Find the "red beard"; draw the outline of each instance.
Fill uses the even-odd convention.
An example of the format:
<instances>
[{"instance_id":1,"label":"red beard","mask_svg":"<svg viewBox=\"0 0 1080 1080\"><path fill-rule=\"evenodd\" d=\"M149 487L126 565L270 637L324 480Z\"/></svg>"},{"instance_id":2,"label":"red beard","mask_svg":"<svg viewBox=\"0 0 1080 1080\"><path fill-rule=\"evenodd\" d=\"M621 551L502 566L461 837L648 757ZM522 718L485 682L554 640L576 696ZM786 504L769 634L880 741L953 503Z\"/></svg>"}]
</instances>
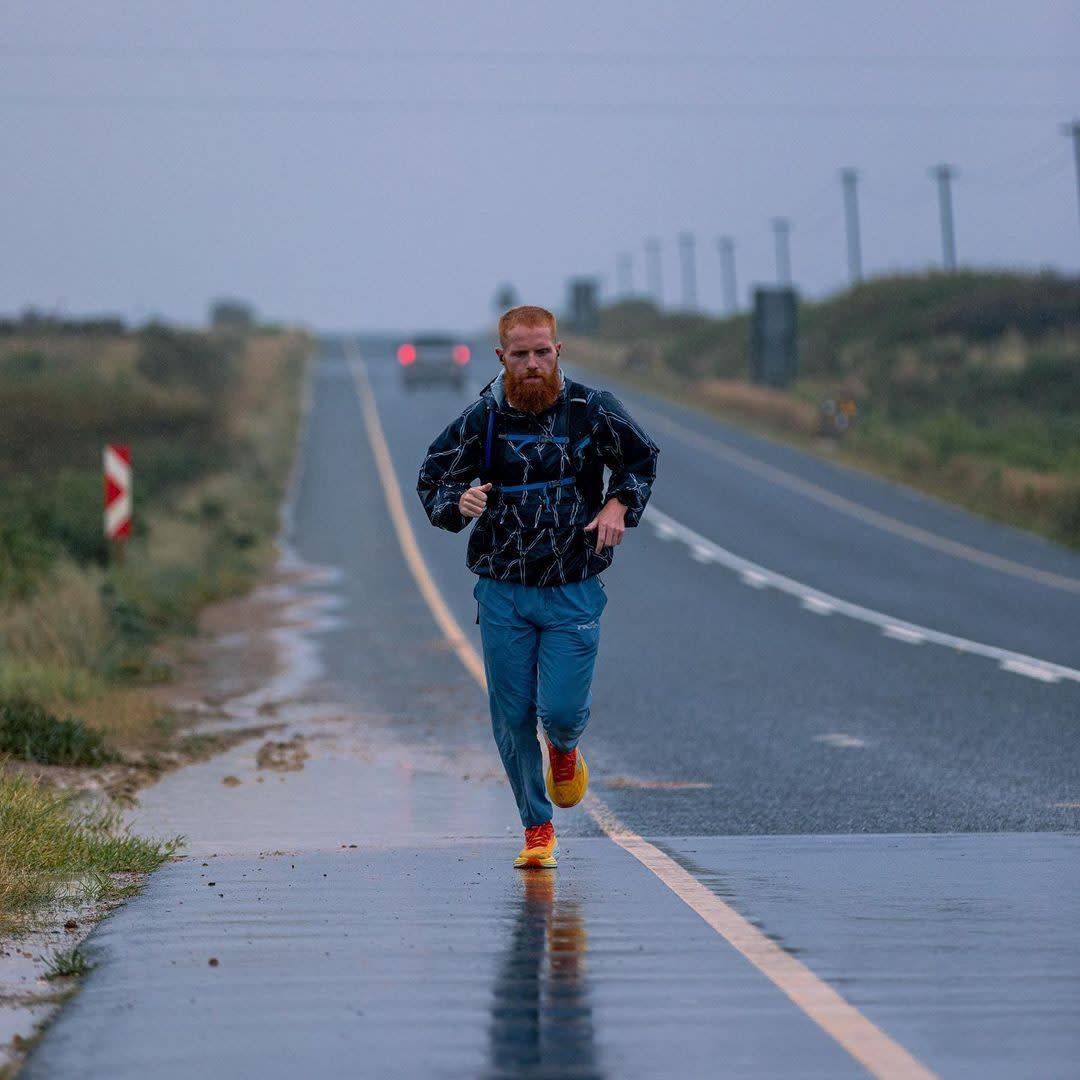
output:
<instances>
[{"instance_id":1,"label":"red beard","mask_svg":"<svg viewBox=\"0 0 1080 1080\"><path fill-rule=\"evenodd\" d=\"M521 411L532 413L539 413L554 405L561 391L561 375L557 364L550 374L530 378L526 373L515 373L506 368L504 375L504 387L507 399L511 406Z\"/></svg>"}]
</instances>

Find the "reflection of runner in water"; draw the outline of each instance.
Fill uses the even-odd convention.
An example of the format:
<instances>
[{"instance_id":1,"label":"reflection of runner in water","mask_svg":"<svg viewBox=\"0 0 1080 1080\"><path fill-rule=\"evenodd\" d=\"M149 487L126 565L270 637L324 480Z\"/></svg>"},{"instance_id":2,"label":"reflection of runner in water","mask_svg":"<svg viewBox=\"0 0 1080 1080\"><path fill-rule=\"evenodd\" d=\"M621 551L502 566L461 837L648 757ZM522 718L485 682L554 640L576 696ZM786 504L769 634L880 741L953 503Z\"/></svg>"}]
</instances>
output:
<instances>
[{"instance_id":1,"label":"reflection of runner in water","mask_svg":"<svg viewBox=\"0 0 1080 1080\"><path fill-rule=\"evenodd\" d=\"M592 1011L585 974L586 935L582 916L577 902L555 899L555 879L553 875L522 874L523 894L517 909L510 943L500 963L494 988L491 1014L491 1075L500 1077L566 1075L585 1080L599 1080L602 1074L598 1064Z\"/></svg>"},{"instance_id":2,"label":"reflection of runner in water","mask_svg":"<svg viewBox=\"0 0 1080 1080\"><path fill-rule=\"evenodd\" d=\"M525 827L525 845L514 864L520 867L555 867L557 849L551 806L570 807L582 800L589 773L577 746L590 715L592 677L599 640L599 620L607 599L598 575L609 567L626 528L637 525L650 494L659 450L613 395L563 378L554 315L539 307L518 307L506 313L499 322L501 374L434 441L421 468L417 488L432 524L456 533L475 520L468 544L467 565L474 573L494 736ZM536 730L538 716L543 725L551 764L545 779ZM604 466L612 472L605 492Z\"/></svg>"}]
</instances>

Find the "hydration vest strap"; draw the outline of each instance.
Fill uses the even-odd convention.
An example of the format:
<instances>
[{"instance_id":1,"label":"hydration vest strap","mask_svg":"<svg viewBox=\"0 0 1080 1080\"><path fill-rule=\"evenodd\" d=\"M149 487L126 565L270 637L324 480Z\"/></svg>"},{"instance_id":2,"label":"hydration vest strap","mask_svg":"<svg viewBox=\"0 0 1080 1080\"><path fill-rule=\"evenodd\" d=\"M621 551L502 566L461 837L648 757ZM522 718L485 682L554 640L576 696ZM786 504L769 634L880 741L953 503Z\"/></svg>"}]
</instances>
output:
<instances>
[{"instance_id":1,"label":"hydration vest strap","mask_svg":"<svg viewBox=\"0 0 1080 1080\"><path fill-rule=\"evenodd\" d=\"M520 492L565 486L576 483L576 477L570 476L561 479L549 481L518 485L502 486L496 489L501 493L514 492Z\"/></svg>"},{"instance_id":2,"label":"hydration vest strap","mask_svg":"<svg viewBox=\"0 0 1080 1080\"><path fill-rule=\"evenodd\" d=\"M500 489L497 482L502 458L499 442L502 438L523 443L534 436L504 436L500 433L499 408L493 403L489 404L486 419L481 475L481 483L493 483L493 489L513 492L571 483L580 479L585 481L584 486L590 502L600 500L602 485L602 466L586 466L580 454L593 442L588 428L586 387L566 379L565 427L567 435L551 437L551 442L567 442L571 457L571 465L575 470L575 475L559 481L534 485L514 485Z\"/></svg>"},{"instance_id":3,"label":"hydration vest strap","mask_svg":"<svg viewBox=\"0 0 1080 1080\"><path fill-rule=\"evenodd\" d=\"M495 408L489 408L487 418L486 433L484 449L483 468L485 474L490 474L492 467L492 451L494 438Z\"/></svg>"}]
</instances>

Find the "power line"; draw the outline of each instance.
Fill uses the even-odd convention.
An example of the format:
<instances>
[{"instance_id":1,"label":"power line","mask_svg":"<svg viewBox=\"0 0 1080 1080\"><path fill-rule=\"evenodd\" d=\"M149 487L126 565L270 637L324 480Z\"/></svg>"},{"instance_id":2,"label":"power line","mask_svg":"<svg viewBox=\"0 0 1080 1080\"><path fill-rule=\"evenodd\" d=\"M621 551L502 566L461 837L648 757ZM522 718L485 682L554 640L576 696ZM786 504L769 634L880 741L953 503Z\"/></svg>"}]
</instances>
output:
<instances>
[{"instance_id":1,"label":"power line","mask_svg":"<svg viewBox=\"0 0 1080 1080\"><path fill-rule=\"evenodd\" d=\"M1004 68L1044 70L1048 67L1075 69L1080 63L1080 55L1044 54L1026 56L991 54L907 54L867 53L804 54L682 51L668 52L605 50L562 51L369 49L332 46L293 46L269 47L126 44L122 46L91 46L73 43L46 44L0 44L0 57L33 59L66 59L139 60L144 58L227 62L336 61L354 63L360 61L383 64L479 63L500 66L542 65L644 66L718 65L755 68L772 63L787 68L844 66L877 70L884 68L930 70L987 68L998 71Z\"/></svg>"},{"instance_id":2,"label":"power line","mask_svg":"<svg viewBox=\"0 0 1080 1080\"><path fill-rule=\"evenodd\" d=\"M759 115L808 115L899 114L1007 112L1021 113L1057 111L1056 105L1034 102L1007 102L949 103L940 102L836 103L783 102L565 101L506 101L471 99L310 98L230 95L215 96L64 94L0 94L0 106L31 109L124 110L186 110L243 113L277 112L332 113L502 114L601 115L634 117L651 116L693 115L712 116L736 113Z\"/></svg>"}]
</instances>

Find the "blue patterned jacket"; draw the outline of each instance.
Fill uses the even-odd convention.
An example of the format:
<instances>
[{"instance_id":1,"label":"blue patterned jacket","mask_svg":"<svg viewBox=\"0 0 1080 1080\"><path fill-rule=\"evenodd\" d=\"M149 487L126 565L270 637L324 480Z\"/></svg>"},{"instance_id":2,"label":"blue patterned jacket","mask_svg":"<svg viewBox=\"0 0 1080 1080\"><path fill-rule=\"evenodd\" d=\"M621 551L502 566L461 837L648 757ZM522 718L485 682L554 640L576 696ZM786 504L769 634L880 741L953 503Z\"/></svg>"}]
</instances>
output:
<instances>
[{"instance_id":1,"label":"blue patterned jacket","mask_svg":"<svg viewBox=\"0 0 1080 1080\"><path fill-rule=\"evenodd\" d=\"M494 485L485 512L475 520L467 548L467 568L479 575L533 586L556 585L583 580L609 568L615 551L609 546L595 553L595 535L582 531L608 499L616 497L628 507L624 524L636 527L648 500L655 476L658 448L613 394L565 379L558 401L539 415L516 410L505 401L501 375L433 441L420 469L417 491L433 525L456 533L470 523L458 510L458 500L468 486L485 472L485 446L492 410L499 412L491 451ZM599 476L603 465L610 470L606 493L580 480L587 471ZM584 424L570 422L571 409L583 410ZM571 446L571 426L584 435Z\"/></svg>"}]
</instances>

